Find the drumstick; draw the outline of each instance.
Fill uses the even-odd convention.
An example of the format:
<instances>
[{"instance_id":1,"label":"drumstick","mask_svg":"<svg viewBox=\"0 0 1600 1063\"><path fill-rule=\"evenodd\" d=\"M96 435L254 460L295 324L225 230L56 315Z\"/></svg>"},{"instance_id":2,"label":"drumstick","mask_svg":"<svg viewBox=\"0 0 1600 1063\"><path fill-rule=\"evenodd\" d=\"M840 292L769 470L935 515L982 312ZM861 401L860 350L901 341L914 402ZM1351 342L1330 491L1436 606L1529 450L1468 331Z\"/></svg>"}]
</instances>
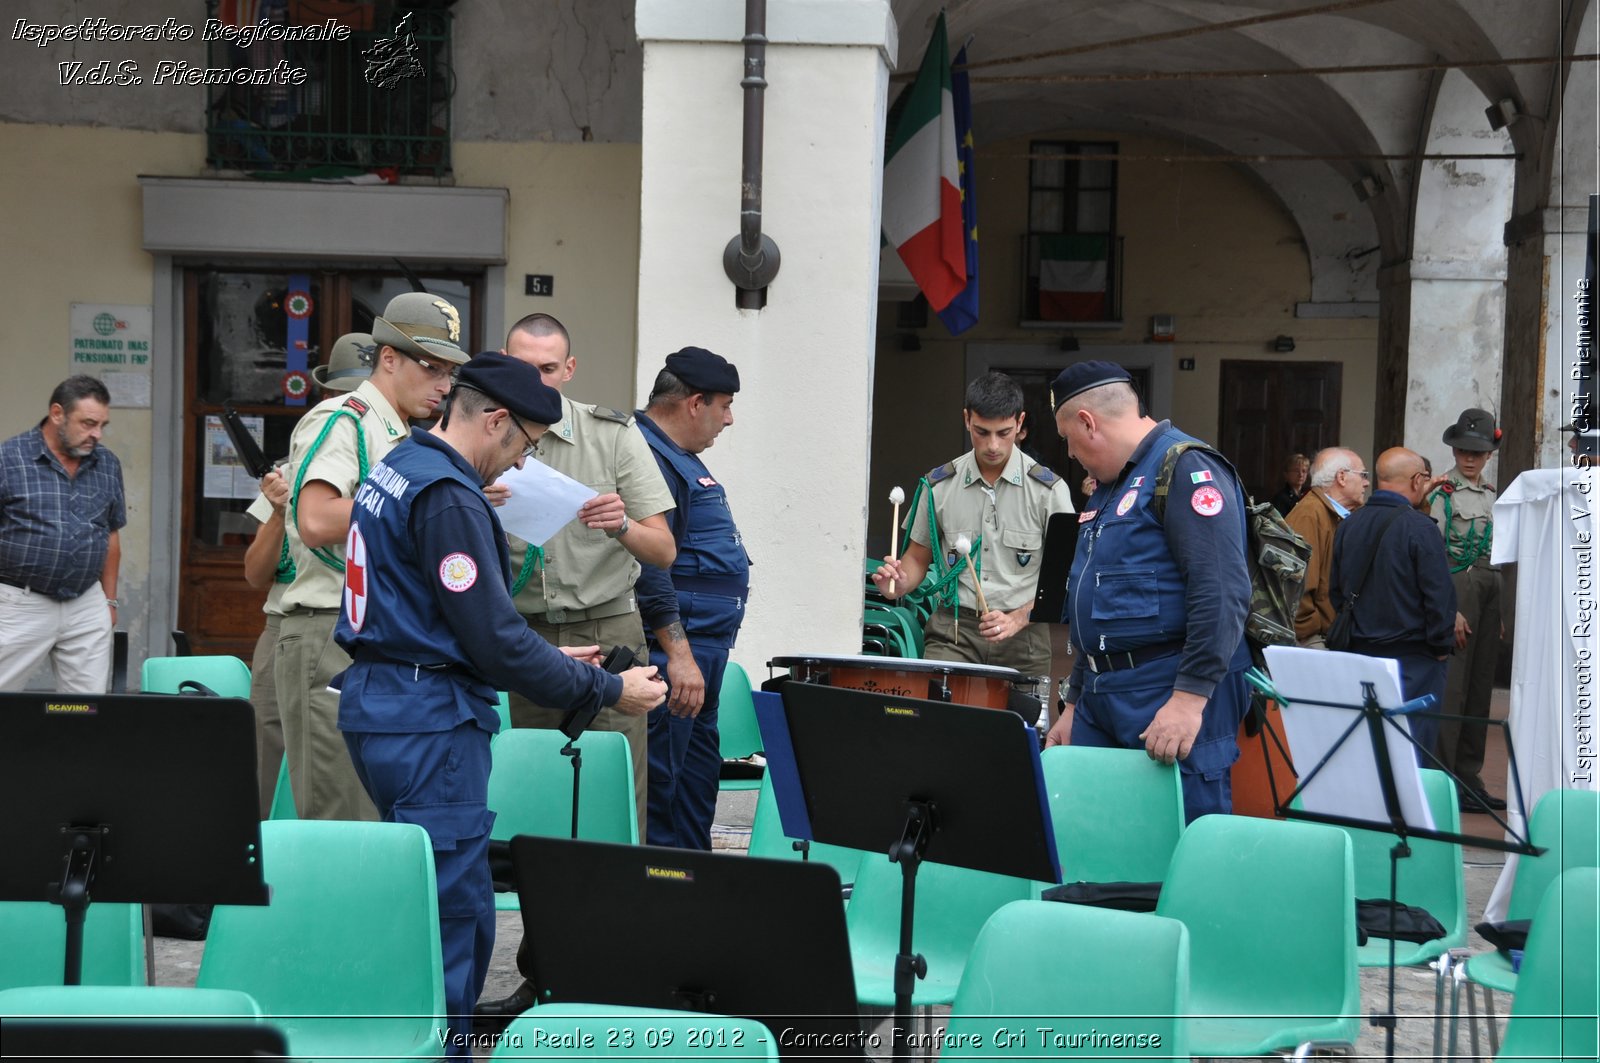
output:
<instances>
[{"instance_id":1,"label":"drumstick","mask_svg":"<svg viewBox=\"0 0 1600 1063\"><path fill-rule=\"evenodd\" d=\"M979 615L989 612L979 577L974 566L970 565L972 546L971 539L965 535L960 535L956 542L957 551L963 555L969 563L977 601Z\"/></svg>"},{"instance_id":2,"label":"drumstick","mask_svg":"<svg viewBox=\"0 0 1600 1063\"><path fill-rule=\"evenodd\" d=\"M888 495L893 507L893 515L891 529L891 562L898 562L898 551L900 516L900 507L904 500L904 490L899 486L895 486ZM894 597L896 592L896 581L891 578L888 589L890 598Z\"/></svg>"}]
</instances>

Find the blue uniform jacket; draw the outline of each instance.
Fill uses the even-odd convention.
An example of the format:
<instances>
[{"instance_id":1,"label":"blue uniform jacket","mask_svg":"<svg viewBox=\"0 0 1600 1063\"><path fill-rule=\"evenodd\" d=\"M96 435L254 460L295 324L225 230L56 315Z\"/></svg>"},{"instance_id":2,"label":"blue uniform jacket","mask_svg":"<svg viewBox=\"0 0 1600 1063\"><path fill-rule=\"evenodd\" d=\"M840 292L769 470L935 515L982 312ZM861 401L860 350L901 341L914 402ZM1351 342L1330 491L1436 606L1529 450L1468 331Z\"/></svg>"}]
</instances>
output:
<instances>
[{"instance_id":1,"label":"blue uniform jacket","mask_svg":"<svg viewBox=\"0 0 1600 1063\"><path fill-rule=\"evenodd\" d=\"M1453 651L1457 599L1442 538L1432 519L1414 509L1404 496L1388 490L1375 490L1367 503L1341 522L1334 539L1330 575L1330 600L1336 609L1341 608L1362 577L1360 569L1383 525L1387 524L1370 573L1362 587L1352 626L1351 650L1388 656L1421 655L1437 657Z\"/></svg>"},{"instance_id":2,"label":"blue uniform jacket","mask_svg":"<svg viewBox=\"0 0 1600 1063\"><path fill-rule=\"evenodd\" d=\"M511 576L506 537L472 466L446 443L423 430L413 429L411 437L373 468L355 497L346 554L346 589L334 639L358 662L377 658L452 677L453 699L417 698L414 683L399 682L395 669L352 668L345 673L338 721L341 730L400 733L448 730L472 718L491 734L497 730L496 689L513 690L541 704L570 707L614 704L622 696L621 678L569 658L536 634L517 613L509 593Z\"/></svg>"},{"instance_id":3,"label":"blue uniform jacket","mask_svg":"<svg viewBox=\"0 0 1600 1063\"><path fill-rule=\"evenodd\" d=\"M748 592L750 560L731 514L725 491L698 457L679 447L642 411L635 411L636 420L654 454L677 506L666 514L679 550L670 571L644 563L636 587L641 613L647 617L677 614L687 632L704 644L731 647L742 622Z\"/></svg>"},{"instance_id":4,"label":"blue uniform jacket","mask_svg":"<svg viewBox=\"0 0 1600 1063\"><path fill-rule=\"evenodd\" d=\"M1071 625L1071 639L1079 651L1069 683L1068 701L1077 704L1087 667L1082 652L1101 654L1169 643L1183 644L1172 688L1209 698L1223 675L1250 665L1243 633L1252 593L1245 551L1244 495L1228 467L1209 453L1191 450L1178 458L1165 506L1165 520L1158 520L1151 506L1160 464L1171 444L1192 439L1163 420L1139 443L1115 483L1102 483L1079 515L1080 531L1062 620Z\"/></svg>"}]
</instances>

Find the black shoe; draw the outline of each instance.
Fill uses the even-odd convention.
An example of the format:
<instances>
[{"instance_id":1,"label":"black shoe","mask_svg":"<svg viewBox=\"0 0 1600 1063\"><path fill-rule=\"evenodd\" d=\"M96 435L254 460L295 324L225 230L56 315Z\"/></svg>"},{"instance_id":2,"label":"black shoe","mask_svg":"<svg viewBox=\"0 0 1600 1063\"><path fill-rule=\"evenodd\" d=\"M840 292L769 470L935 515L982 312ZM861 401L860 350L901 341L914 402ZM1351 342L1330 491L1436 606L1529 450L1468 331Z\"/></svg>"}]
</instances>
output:
<instances>
[{"instance_id":1,"label":"black shoe","mask_svg":"<svg viewBox=\"0 0 1600 1063\"><path fill-rule=\"evenodd\" d=\"M474 1015L483 1018L499 1018L508 1019L521 1014L533 1006L536 1001L534 988L531 983L525 980L513 993L506 997L498 1000L480 1001L474 1009Z\"/></svg>"},{"instance_id":2,"label":"black shoe","mask_svg":"<svg viewBox=\"0 0 1600 1063\"><path fill-rule=\"evenodd\" d=\"M1507 802L1502 798L1491 794L1485 789L1479 789L1476 795L1481 803L1489 809L1497 811L1502 811L1507 809Z\"/></svg>"},{"instance_id":3,"label":"black shoe","mask_svg":"<svg viewBox=\"0 0 1600 1063\"><path fill-rule=\"evenodd\" d=\"M1484 790L1474 790L1462 789L1457 792L1461 811L1470 812L1484 812L1505 810L1507 806L1503 799L1493 795Z\"/></svg>"}]
</instances>

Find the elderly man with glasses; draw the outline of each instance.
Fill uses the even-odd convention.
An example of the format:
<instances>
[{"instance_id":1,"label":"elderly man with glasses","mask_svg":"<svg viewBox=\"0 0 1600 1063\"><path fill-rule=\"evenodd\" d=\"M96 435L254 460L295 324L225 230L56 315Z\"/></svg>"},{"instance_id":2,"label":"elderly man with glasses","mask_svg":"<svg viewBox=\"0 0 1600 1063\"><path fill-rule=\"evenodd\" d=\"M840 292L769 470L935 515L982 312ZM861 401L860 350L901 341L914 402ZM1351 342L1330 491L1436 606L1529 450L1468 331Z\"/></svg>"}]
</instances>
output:
<instances>
[{"instance_id":1,"label":"elderly man with glasses","mask_svg":"<svg viewBox=\"0 0 1600 1063\"><path fill-rule=\"evenodd\" d=\"M1404 695L1408 700L1430 693L1443 702L1447 660L1455 645L1456 591L1451 579L1444 543L1433 520L1416 509L1432 479L1421 456L1406 448L1393 448L1378 456L1376 489L1365 505L1342 523L1335 536L1330 577L1331 599L1336 610L1354 598L1350 652L1395 659L1399 664ZM1436 753L1437 720L1412 717L1412 736L1423 750Z\"/></svg>"},{"instance_id":2,"label":"elderly man with glasses","mask_svg":"<svg viewBox=\"0 0 1600 1063\"><path fill-rule=\"evenodd\" d=\"M1287 514L1286 521L1312 547L1304 591L1294 619L1298 645L1307 648L1325 648L1325 637L1337 613L1331 601L1329 579L1334 538L1340 523L1364 503L1369 475L1360 456L1352 450L1330 446L1318 452L1313 460L1309 477L1309 490Z\"/></svg>"}]
</instances>

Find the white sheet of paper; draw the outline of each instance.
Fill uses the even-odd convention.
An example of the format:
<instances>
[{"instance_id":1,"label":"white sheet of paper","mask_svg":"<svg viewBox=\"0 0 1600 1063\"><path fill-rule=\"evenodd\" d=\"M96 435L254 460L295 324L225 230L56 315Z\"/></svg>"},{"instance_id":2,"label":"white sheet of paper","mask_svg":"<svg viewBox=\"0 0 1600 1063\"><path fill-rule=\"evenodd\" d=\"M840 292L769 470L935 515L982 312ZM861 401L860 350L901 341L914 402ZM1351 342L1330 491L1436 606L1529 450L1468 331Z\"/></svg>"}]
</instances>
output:
<instances>
[{"instance_id":1,"label":"white sheet of paper","mask_svg":"<svg viewBox=\"0 0 1600 1063\"><path fill-rule=\"evenodd\" d=\"M1355 710L1305 703L1313 700L1361 706L1363 681L1372 681L1379 707L1392 708L1403 702L1398 663L1394 660L1333 651L1271 646L1264 650L1273 685L1288 703L1282 711L1290 751L1302 783L1340 738L1360 716ZM1300 798L1305 810L1384 824L1389 823L1369 730L1362 722L1304 788ZM1405 822L1413 828L1435 829L1422 785L1413 745L1389 728L1384 736ZM1409 734L1409 724L1402 716L1390 718Z\"/></svg>"},{"instance_id":2,"label":"white sheet of paper","mask_svg":"<svg viewBox=\"0 0 1600 1063\"><path fill-rule=\"evenodd\" d=\"M496 483L510 489L510 497L496 512L506 531L531 544L541 546L558 531L575 518L580 507L599 493L594 490L530 457L521 470L514 468L507 470Z\"/></svg>"}]
</instances>

